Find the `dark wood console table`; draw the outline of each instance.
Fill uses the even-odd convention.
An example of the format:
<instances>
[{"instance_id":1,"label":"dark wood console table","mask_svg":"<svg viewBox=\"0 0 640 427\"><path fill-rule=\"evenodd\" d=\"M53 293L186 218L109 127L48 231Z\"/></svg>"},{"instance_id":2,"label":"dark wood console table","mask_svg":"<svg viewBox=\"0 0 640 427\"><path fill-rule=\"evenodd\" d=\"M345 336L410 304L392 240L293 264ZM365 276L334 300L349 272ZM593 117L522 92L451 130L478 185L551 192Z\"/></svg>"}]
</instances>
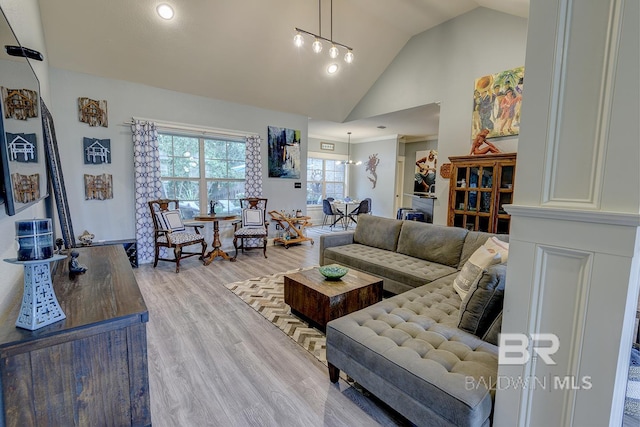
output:
<instances>
[{"instance_id":1,"label":"dark wood console table","mask_svg":"<svg viewBox=\"0 0 640 427\"><path fill-rule=\"evenodd\" d=\"M80 262L89 268L85 274L69 277L67 260L58 261L53 274L53 287L66 319L33 331L17 328L15 323L20 307L21 291L12 307L0 316L0 368L2 407L0 426L94 426L98 425L141 426L151 425L146 336L147 308L134 276L132 267L122 245L106 245L77 248Z\"/></svg>"}]
</instances>

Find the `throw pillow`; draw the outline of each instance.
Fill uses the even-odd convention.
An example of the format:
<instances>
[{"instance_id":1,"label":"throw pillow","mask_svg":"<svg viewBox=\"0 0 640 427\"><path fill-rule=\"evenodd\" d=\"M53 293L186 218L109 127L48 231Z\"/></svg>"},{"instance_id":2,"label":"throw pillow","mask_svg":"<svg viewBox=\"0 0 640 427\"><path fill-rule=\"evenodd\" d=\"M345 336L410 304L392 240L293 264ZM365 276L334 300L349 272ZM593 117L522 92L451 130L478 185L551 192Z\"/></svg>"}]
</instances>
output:
<instances>
[{"instance_id":1,"label":"throw pillow","mask_svg":"<svg viewBox=\"0 0 640 427\"><path fill-rule=\"evenodd\" d=\"M500 262L500 255L491 251L482 245L475 251L464 265L454 280L453 285L455 290L463 301L471 287L475 285L482 276L484 269L493 264Z\"/></svg>"},{"instance_id":2,"label":"throw pillow","mask_svg":"<svg viewBox=\"0 0 640 427\"><path fill-rule=\"evenodd\" d=\"M478 336L482 338L486 337L490 339L493 334L497 335L497 329L498 325L494 323L502 311L506 278L507 267L504 263L491 266L484 270L482 276L472 288L468 292L460 307L460 317L458 328ZM496 335L493 339L497 339Z\"/></svg>"},{"instance_id":3,"label":"throw pillow","mask_svg":"<svg viewBox=\"0 0 640 427\"><path fill-rule=\"evenodd\" d=\"M509 243L502 241L495 237L491 237L485 242L484 246L491 251L492 250L501 255L501 263L506 263L508 258L509 247Z\"/></svg>"},{"instance_id":4,"label":"throw pillow","mask_svg":"<svg viewBox=\"0 0 640 427\"><path fill-rule=\"evenodd\" d=\"M264 212L260 209L247 209L249 208L243 210L242 214L243 218L243 227L253 227L264 226Z\"/></svg>"},{"instance_id":5,"label":"throw pillow","mask_svg":"<svg viewBox=\"0 0 640 427\"><path fill-rule=\"evenodd\" d=\"M164 223L165 229L172 231L184 231L185 227L182 221L181 217L181 213L179 209L174 209L176 210L171 210L165 211L161 213Z\"/></svg>"}]
</instances>

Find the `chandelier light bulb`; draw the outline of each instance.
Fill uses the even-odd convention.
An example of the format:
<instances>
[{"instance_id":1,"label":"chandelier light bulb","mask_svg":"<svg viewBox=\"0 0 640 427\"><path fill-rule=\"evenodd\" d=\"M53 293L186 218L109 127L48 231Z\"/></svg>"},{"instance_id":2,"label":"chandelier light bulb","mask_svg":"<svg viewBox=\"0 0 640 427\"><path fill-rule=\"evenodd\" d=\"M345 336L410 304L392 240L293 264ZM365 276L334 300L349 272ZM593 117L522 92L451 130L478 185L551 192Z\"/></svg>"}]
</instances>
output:
<instances>
[{"instance_id":1,"label":"chandelier light bulb","mask_svg":"<svg viewBox=\"0 0 640 427\"><path fill-rule=\"evenodd\" d=\"M322 50L322 45L321 41L317 38L316 38L312 45L312 48L315 53L320 53Z\"/></svg>"},{"instance_id":2,"label":"chandelier light bulb","mask_svg":"<svg viewBox=\"0 0 640 427\"><path fill-rule=\"evenodd\" d=\"M334 59L338 57L339 53L339 51L337 47L336 47L334 43L329 50L329 56Z\"/></svg>"},{"instance_id":3,"label":"chandelier light bulb","mask_svg":"<svg viewBox=\"0 0 640 427\"><path fill-rule=\"evenodd\" d=\"M294 42L295 46L300 47L304 44L304 40L302 34L298 33L294 36Z\"/></svg>"},{"instance_id":4,"label":"chandelier light bulb","mask_svg":"<svg viewBox=\"0 0 640 427\"><path fill-rule=\"evenodd\" d=\"M354 58L354 56L351 50L350 50L345 54L344 60L348 63L352 63Z\"/></svg>"}]
</instances>

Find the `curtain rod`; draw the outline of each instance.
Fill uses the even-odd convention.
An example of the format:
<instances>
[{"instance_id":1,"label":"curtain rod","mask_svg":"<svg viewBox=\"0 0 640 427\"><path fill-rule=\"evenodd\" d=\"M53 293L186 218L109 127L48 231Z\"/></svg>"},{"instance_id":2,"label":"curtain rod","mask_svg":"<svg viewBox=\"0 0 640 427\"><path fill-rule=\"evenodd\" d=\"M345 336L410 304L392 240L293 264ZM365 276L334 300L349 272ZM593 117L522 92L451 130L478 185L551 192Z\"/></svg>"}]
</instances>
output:
<instances>
[{"instance_id":1,"label":"curtain rod","mask_svg":"<svg viewBox=\"0 0 640 427\"><path fill-rule=\"evenodd\" d=\"M160 128L170 130L176 130L205 135L209 135L230 136L237 137L260 136L253 133L229 130L228 129L212 128L164 121L139 117L132 117L132 121L125 121L124 125L133 125L135 120L153 122Z\"/></svg>"}]
</instances>

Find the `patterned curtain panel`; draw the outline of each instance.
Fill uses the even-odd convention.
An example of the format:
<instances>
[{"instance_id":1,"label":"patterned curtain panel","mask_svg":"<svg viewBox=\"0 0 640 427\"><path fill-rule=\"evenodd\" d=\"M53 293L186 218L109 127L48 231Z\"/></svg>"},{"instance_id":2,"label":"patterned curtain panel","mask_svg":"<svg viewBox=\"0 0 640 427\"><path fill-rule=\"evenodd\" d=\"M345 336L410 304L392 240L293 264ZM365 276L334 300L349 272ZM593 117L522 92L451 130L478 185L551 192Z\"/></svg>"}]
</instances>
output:
<instances>
[{"instance_id":1,"label":"patterned curtain panel","mask_svg":"<svg viewBox=\"0 0 640 427\"><path fill-rule=\"evenodd\" d=\"M162 197L162 191L158 139L158 135L155 123L135 120L132 127L134 150L136 216L136 232L138 259L138 263L148 263L154 260L154 231L148 201Z\"/></svg>"},{"instance_id":2,"label":"patterned curtain panel","mask_svg":"<svg viewBox=\"0 0 640 427\"><path fill-rule=\"evenodd\" d=\"M261 137L256 135L246 137L245 156L245 169L246 173L245 178L245 197L262 197L262 173L261 150ZM246 247L262 247L262 243L261 239L246 239L245 244ZM267 214L265 219L269 220L269 215Z\"/></svg>"},{"instance_id":3,"label":"patterned curtain panel","mask_svg":"<svg viewBox=\"0 0 640 427\"><path fill-rule=\"evenodd\" d=\"M262 197L262 173L261 150L261 140L260 136L255 135L246 137L246 163L245 168L246 174L245 189L246 197Z\"/></svg>"}]
</instances>

